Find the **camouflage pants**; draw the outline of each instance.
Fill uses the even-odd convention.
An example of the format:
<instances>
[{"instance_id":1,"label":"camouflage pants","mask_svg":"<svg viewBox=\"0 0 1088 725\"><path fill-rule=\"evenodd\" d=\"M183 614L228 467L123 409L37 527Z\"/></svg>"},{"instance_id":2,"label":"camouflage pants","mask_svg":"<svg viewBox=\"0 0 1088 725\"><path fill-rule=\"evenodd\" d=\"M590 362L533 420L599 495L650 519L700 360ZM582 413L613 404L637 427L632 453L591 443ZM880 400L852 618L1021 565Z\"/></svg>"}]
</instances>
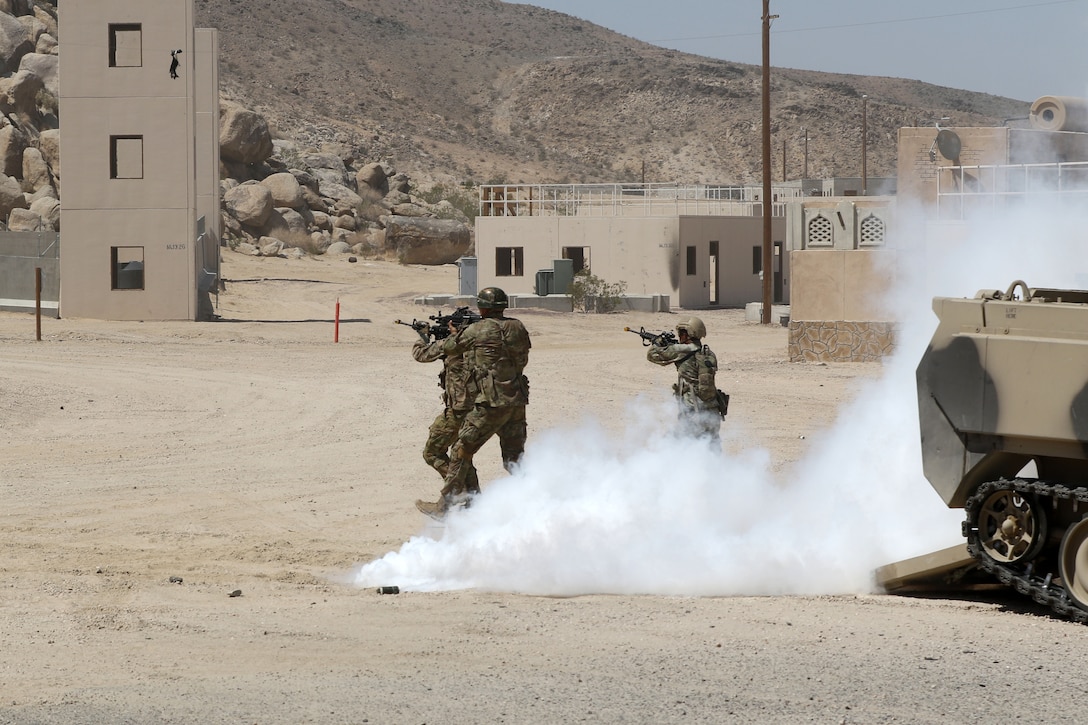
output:
<instances>
[{"instance_id":1,"label":"camouflage pants","mask_svg":"<svg viewBox=\"0 0 1088 725\"><path fill-rule=\"evenodd\" d=\"M678 416L679 428L682 435L700 438L706 438L713 443L720 443L720 430L722 419L717 408L692 407L682 399L677 398L679 411Z\"/></svg>"},{"instance_id":2,"label":"camouflage pants","mask_svg":"<svg viewBox=\"0 0 1088 725\"><path fill-rule=\"evenodd\" d=\"M449 471L450 459L448 452L450 448L456 441L464 419L469 411L457 411L446 407L435 419L430 426L428 438L423 450L423 457L427 464L436 470L445 479ZM476 468L469 462L465 476L465 490L471 493L478 493L480 489Z\"/></svg>"},{"instance_id":3,"label":"camouflage pants","mask_svg":"<svg viewBox=\"0 0 1088 725\"><path fill-rule=\"evenodd\" d=\"M469 476L476 474L472 461L473 457L493 435L498 435L504 468L508 471L518 462L524 450L527 433L525 406L491 407L478 404L464 419L456 441L451 450L449 471L445 478L445 485L442 492L444 496L453 496L469 492Z\"/></svg>"}]
</instances>

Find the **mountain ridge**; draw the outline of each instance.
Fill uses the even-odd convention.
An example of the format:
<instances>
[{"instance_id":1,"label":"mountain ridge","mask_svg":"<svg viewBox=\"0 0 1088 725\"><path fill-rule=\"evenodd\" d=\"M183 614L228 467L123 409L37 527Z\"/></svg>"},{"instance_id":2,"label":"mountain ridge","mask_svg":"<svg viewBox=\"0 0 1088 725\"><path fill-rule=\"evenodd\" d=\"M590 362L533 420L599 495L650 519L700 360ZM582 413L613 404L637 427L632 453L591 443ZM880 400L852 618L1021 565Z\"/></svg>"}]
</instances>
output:
<instances>
[{"instance_id":1,"label":"mountain ridge","mask_svg":"<svg viewBox=\"0 0 1088 725\"><path fill-rule=\"evenodd\" d=\"M280 136L314 148L338 148L358 159L387 160L422 183L556 183L640 181L723 184L761 181L761 67L666 50L555 11L494 0L431 0L423 7L386 0L311 0L303 6L279 0L196 0L197 25L219 28L221 94L265 115ZM867 166L870 177L895 175L896 129L951 117L947 125L990 126L1027 116L1030 103L903 79L772 67L772 177L782 178L782 142L786 143L787 177L799 178L804 162L802 127L808 130L808 166L812 177L860 175L862 95L867 95Z\"/></svg>"}]
</instances>

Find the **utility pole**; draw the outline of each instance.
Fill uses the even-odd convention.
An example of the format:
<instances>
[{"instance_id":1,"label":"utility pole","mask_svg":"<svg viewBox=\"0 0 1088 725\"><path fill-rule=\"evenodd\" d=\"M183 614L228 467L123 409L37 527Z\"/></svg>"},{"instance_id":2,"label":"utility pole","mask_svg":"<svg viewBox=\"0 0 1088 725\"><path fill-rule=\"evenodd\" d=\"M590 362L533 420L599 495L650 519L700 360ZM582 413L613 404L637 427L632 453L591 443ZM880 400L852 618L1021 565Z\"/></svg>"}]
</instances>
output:
<instances>
[{"instance_id":1,"label":"utility pole","mask_svg":"<svg viewBox=\"0 0 1088 725\"><path fill-rule=\"evenodd\" d=\"M783 136L782 163L782 180L784 184L787 180L787 146L788 140Z\"/></svg>"},{"instance_id":2,"label":"utility pole","mask_svg":"<svg viewBox=\"0 0 1088 725\"><path fill-rule=\"evenodd\" d=\"M771 184L770 77L770 29L771 21L779 16L770 14L769 4L770 0L763 0L762 33L762 162L763 180L762 203L763 224L762 257L762 324L770 324L773 287L772 254L772 207Z\"/></svg>"},{"instance_id":3,"label":"utility pole","mask_svg":"<svg viewBox=\"0 0 1088 725\"><path fill-rule=\"evenodd\" d=\"M863 94L862 97L862 134L861 157L862 195L867 197L867 102L868 96Z\"/></svg>"},{"instance_id":4,"label":"utility pole","mask_svg":"<svg viewBox=\"0 0 1088 725\"><path fill-rule=\"evenodd\" d=\"M802 131L804 138L804 152L803 179L808 179L808 140L809 140L807 128L803 127Z\"/></svg>"}]
</instances>

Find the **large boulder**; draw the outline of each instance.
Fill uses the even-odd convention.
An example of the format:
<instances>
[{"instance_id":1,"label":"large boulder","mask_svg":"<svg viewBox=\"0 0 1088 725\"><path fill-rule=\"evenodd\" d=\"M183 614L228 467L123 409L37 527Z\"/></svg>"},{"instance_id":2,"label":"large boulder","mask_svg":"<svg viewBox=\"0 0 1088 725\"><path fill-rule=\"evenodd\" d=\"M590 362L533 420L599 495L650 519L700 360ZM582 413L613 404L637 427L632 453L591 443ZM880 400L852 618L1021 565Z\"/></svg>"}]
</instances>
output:
<instances>
[{"instance_id":1,"label":"large boulder","mask_svg":"<svg viewBox=\"0 0 1088 725\"><path fill-rule=\"evenodd\" d=\"M48 27L34 14L26 14L16 18L23 26L30 41L35 44L41 35L49 31Z\"/></svg>"},{"instance_id":2,"label":"large boulder","mask_svg":"<svg viewBox=\"0 0 1088 725\"><path fill-rule=\"evenodd\" d=\"M60 203L56 198L48 197L43 197L30 204L30 211L44 220L47 228L58 232L60 228Z\"/></svg>"},{"instance_id":3,"label":"large boulder","mask_svg":"<svg viewBox=\"0 0 1088 725\"><path fill-rule=\"evenodd\" d=\"M7 125L0 129L0 172L10 177L21 178L23 171L23 154L28 145L28 140L25 134L15 126Z\"/></svg>"},{"instance_id":4,"label":"large boulder","mask_svg":"<svg viewBox=\"0 0 1088 725\"><path fill-rule=\"evenodd\" d=\"M24 149L22 161L22 178L32 191L36 191L46 186L53 186L53 178L41 152L38 148L31 146Z\"/></svg>"},{"instance_id":5,"label":"large boulder","mask_svg":"<svg viewBox=\"0 0 1088 725\"><path fill-rule=\"evenodd\" d=\"M313 152L303 155L303 162L312 169L323 168L336 170L342 173L346 173L346 166L342 158L338 155L330 153L324 153Z\"/></svg>"},{"instance_id":6,"label":"large boulder","mask_svg":"<svg viewBox=\"0 0 1088 725\"><path fill-rule=\"evenodd\" d=\"M274 207L271 191L267 187L254 183L245 183L229 190L223 197L223 203L227 211L236 219L243 224L258 228L263 227Z\"/></svg>"},{"instance_id":7,"label":"large boulder","mask_svg":"<svg viewBox=\"0 0 1088 725\"><path fill-rule=\"evenodd\" d=\"M356 193L343 185L332 183L322 183L321 188L322 195L332 200L333 212L338 216L346 213L350 213L354 214L361 204L362 200Z\"/></svg>"},{"instance_id":8,"label":"large boulder","mask_svg":"<svg viewBox=\"0 0 1088 725\"><path fill-rule=\"evenodd\" d=\"M361 191L366 187L384 196L389 190L389 185L384 166L378 162L373 162L362 167L356 174L357 189Z\"/></svg>"},{"instance_id":9,"label":"large boulder","mask_svg":"<svg viewBox=\"0 0 1088 725\"><path fill-rule=\"evenodd\" d=\"M35 50L35 43L29 36L26 28L16 17L0 12L0 71L7 72L12 72L17 69L23 56Z\"/></svg>"},{"instance_id":10,"label":"large boulder","mask_svg":"<svg viewBox=\"0 0 1088 725\"><path fill-rule=\"evenodd\" d=\"M34 4L33 11L34 16L44 25L46 32L54 38L59 37L58 24L56 18L44 9ZM42 40L39 36L38 41Z\"/></svg>"},{"instance_id":11,"label":"large boulder","mask_svg":"<svg viewBox=\"0 0 1088 725\"><path fill-rule=\"evenodd\" d=\"M36 44L34 52L38 54L49 55L58 55L59 43L53 35L47 33L40 36Z\"/></svg>"},{"instance_id":12,"label":"large boulder","mask_svg":"<svg viewBox=\"0 0 1088 725\"><path fill-rule=\"evenodd\" d=\"M288 207L294 209L306 206L302 194L301 187L295 176L288 172L284 172L271 175L261 180L260 184L270 189L275 207Z\"/></svg>"},{"instance_id":13,"label":"large boulder","mask_svg":"<svg viewBox=\"0 0 1088 725\"><path fill-rule=\"evenodd\" d=\"M60 157L60 133L59 129L49 129L41 132L39 136L38 145L44 159L51 169L54 177L59 177L61 172Z\"/></svg>"},{"instance_id":14,"label":"large boulder","mask_svg":"<svg viewBox=\"0 0 1088 725\"><path fill-rule=\"evenodd\" d=\"M220 154L226 160L249 164L260 163L271 157L273 152L273 144L268 124L264 117L235 103L225 101L220 104Z\"/></svg>"},{"instance_id":15,"label":"large boulder","mask_svg":"<svg viewBox=\"0 0 1088 725\"><path fill-rule=\"evenodd\" d=\"M17 208L27 208L25 197L18 181L10 176L4 176L0 175L0 219L7 219L12 209Z\"/></svg>"},{"instance_id":16,"label":"large boulder","mask_svg":"<svg viewBox=\"0 0 1088 725\"><path fill-rule=\"evenodd\" d=\"M13 107L17 115L22 119L34 123L40 115L38 107L38 96L45 86L43 79L35 73L29 70L21 70L9 78L4 80L0 85L5 91L8 103Z\"/></svg>"},{"instance_id":17,"label":"large boulder","mask_svg":"<svg viewBox=\"0 0 1088 725\"><path fill-rule=\"evenodd\" d=\"M394 215L403 216L416 217L435 216L430 210L416 203L406 203L394 205L391 209Z\"/></svg>"},{"instance_id":18,"label":"large boulder","mask_svg":"<svg viewBox=\"0 0 1088 725\"><path fill-rule=\"evenodd\" d=\"M284 207L273 209L260 229L260 234L285 238L288 235L294 233L304 235L308 234L308 226L305 219L297 212L289 208Z\"/></svg>"},{"instance_id":19,"label":"large boulder","mask_svg":"<svg viewBox=\"0 0 1088 725\"><path fill-rule=\"evenodd\" d=\"M383 218L385 225L385 241L387 248L394 250L398 261L403 264L441 265L453 263L468 252L472 245L471 233L467 225L453 220L388 216Z\"/></svg>"},{"instance_id":20,"label":"large boulder","mask_svg":"<svg viewBox=\"0 0 1088 725\"><path fill-rule=\"evenodd\" d=\"M21 208L13 208L10 212L8 217L7 224L9 230L15 232L37 232L46 230L46 222L40 215L29 209Z\"/></svg>"},{"instance_id":21,"label":"large boulder","mask_svg":"<svg viewBox=\"0 0 1088 725\"><path fill-rule=\"evenodd\" d=\"M328 213L330 210L330 205L316 192L307 186L302 186L301 189L303 199L305 204L308 209L315 213Z\"/></svg>"},{"instance_id":22,"label":"large boulder","mask_svg":"<svg viewBox=\"0 0 1088 725\"><path fill-rule=\"evenodd\" d=\"M0 0L0 12L14 16L18 16L30 13L33 6L33 0Z\"/></svg>"},{"instance_id":23,"label":"large boulder","mask_svg":"<svg viewBox=\"0 0 1088 725\"><path fill-rule=\"evenodd\" d=\"M410 179L406 173L397 173L389 179L389 189L401 192L406 194L410 192Z\"/></svg>"},{"instance_id":24,"label":"large boulder","mask_svg":"<svg viewBox=\"0 0 1088 725\"><path fill-rule=\"evenodd\" d=\"M36 52L25 55L21 60L18 73L28 72L38 77L43 82L45 89L55 97L59 97L59 55L40 54Z\"/></svg>"}]
</instances>

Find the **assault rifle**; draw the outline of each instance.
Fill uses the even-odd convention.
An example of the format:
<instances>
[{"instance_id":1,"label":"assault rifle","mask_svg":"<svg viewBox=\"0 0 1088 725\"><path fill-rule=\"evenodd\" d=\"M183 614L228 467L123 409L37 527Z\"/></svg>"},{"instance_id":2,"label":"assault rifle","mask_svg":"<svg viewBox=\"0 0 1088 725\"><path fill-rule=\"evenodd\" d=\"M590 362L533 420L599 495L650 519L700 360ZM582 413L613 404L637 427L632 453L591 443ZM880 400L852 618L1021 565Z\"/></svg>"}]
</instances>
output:
<instances>
[{"instance_id":1,"label":"assault rifle","mask_svg":"<svg viewBox=\"0 0 1088 725\"><path fill-rule=\"evenodd\" d=\"M629 327L625 327L624 330L641 336L643 346L657 345L662 347L677 344L678 340L676 336L673 332L666 331L658 332L650 332L641 327L637 331Z\"/></svg>"},{"instance_id":2,"label":"assault rifle","mask_svg":"<svg viewBox=\"0 0 1088 725\"><path fill-rule=\"evenodd\" d=\"M411 323L405 322L399 319L395 320L395 324L410 326L418 332L422 332L436 340L446 339L450 334L449 323L453 323L454 327L459 330L482 319L478 313L474 312L467 306L463 306L448 314L444 315L440 313L429 317L432 323L421 320L413 319Z\"/></svg>"}]
</instances>

